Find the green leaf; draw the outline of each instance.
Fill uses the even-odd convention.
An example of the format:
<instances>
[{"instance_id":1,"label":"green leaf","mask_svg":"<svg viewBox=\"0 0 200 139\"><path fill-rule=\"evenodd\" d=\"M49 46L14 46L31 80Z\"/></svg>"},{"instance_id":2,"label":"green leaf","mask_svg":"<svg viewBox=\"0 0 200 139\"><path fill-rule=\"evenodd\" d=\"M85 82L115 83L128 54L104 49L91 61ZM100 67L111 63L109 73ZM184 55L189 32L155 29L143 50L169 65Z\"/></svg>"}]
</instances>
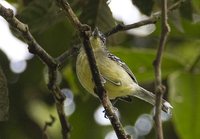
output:
<instances>
[{"instance_id":1,"label":"green leaf","mask_svg":"<svg viewBox=\"0 0 200 139\"><path fill-rule=\"evenodd\" d=\"M191 0L186 0L181 4L180 8L180 12L183 18L184 16L184 18L189 20L192 21L193 19L193 9Z\"/></svg>"},{"instance_id":2,"label":"green leaf","mask_svg":"<svg viewBox=\"0 0 200 139\"><path fill-rule=\"evenodd\" d=\"M150 16L153 9L154 4L154 0L132 0L133 4L138 7L141 12L146 15Z\"/></svg>"},{"instance_id":3,"label":"green leaf","mask_svg":"<svg viewBox=\"0 0 200 139\"><path fill-rule=\"evenodd\" d=\"M173 24L178 31L183 32L184 32L184 31L181 20L180 13L178 9L177 9L175 10L174 10L170 12L169 13L169 19Z\"/></svg>"},{"instance_id":4,"label":"green leaf","mask_svg":"<svg viewBox=\"0 0 200 139\"><path fill-rule=\"evenodd\" d=\"M47 30L39 34L38 33L34 34L34 36L38 43L50 54L55 57L59 56L59 55L65 51L70 47L72 46L71 43L73 39L72 37L74 29L68 22L63 21L53 26Z\"/></svg>"},{"instance_id":5,"label":"green leaf","mask_svg":"<svg viewBox=\"0 0 200 139\"><path fill-rule=\"evenodd\" d=\"M186 42L176 44L177 42L170 44L166 47L166 51L171 54L178 56L176 57L181 57L180 61L182 61L185 65L185 67L189 67L193 62L196 57L198 57L199 53L200 53L200 49L199 44L200 46L200 41L198 40L187 40L189 41L184 41Z\"/></svg>"},{"instance_id":6,"label":"green leaf","mask_svg":"<svg viewBox=\"0 0 200 139\"><path fill-rule=\"evenodd\" d=\"M6 0L7 2L12 3L17 3L19 1L17 0Z\"/></svg>"},{"instance_id":7,"label":"green leaf","mask_svg":"<svg viewBox=\"0 0 200 139\"><path fill-rule=\"evenodd\" d=\"M77 81L74 75L74 72L71 65L69 65L65 66L65 68L63 69L63 73L64 79L66 79L71 89L72 90L74 91L72 92L76 94L79 90L77 89L79 88L76 81Z\"/></svg>"},{"instance_id":8,"label":"green leaf","mask_svg":"<svg viewBox=\"0 0 200 139\"><path fill-rule=\"evenodd\" d=\"M117 48L113 48L112 51L112 53L116 54L116 56L120 57L129 67L132 70L136 77L139 82L149 82L154 80L154 71L153 66L152 64L155 58L156 51L148 49L131 49ZM171 55L165 53L164 56L162 64L162 78L166 78L169 74L184 67L182 63L175 57Z\"/></svg>"},{"instance_id":9,"label":"green leaf","mask_svg":"<svg viewBox=\"0 0 200 139\"><path fill-rule=\"evenodd\" d=\"M6 78L0 66L0 121L3 121L8 120L8 116L9 104L8 91Z\"/></svg>"},{"instance_id":10,"label":"green leaf","mask_svg":"<svg viewBox=\"0 0 200 139\"><path fill-rule=\"evenodd\" d=\"M191 1L194 8L196 12L200 13L200 1L198 0L193 0Z\"/></svg>"},{"instance_id":11,"label":"green leaf","mask_svg":"<svg viewBox=\"0 0 200 139\"><path fill-rule=\"evenodd\" d=\"M33 100L30 100L26 107L27 109L28 114L33 121L34 121L43 128L45 124L45 122L50 121L50 115L51 115L56 119L54 123L46 130L48 136L51 136L53 138L61 138L60 130L59 126L60 126L59 118L57 114L57 112L54 106L50 106L45 103L44 102L44 101L39 100L35 99L31 99ZM36 112L37 110L37 114Z\"/></svg>"},{"instance_id":12,"label":"green leaf","mask_svg":"<svg viewBox=\"0 0 200 139\"><path fill-rule=\"evenodd\" d=\"M199 40L200 30L200 24L199 23L193 24L191 21L185 20L183 18L182 23L184 31L184 35L182 32L180 35L182 37L186 37L186 40L188 38L192 38L192 37ZM175 30L172 35L176 36L174 35L176 35Z\"/></svg>"},{"instance_id":13,"label":"green leaf","mask_svg":"<svg viewBox=\"0 0 200 139\"><path fill-rule=\"evenodd\" d=\"M111 11L110 10L105 0L89 0L91 1L87 1L85 5L83 7L83 11L81 15L81 20L83 23L87 23L89 25L93 28L97 26L98 27L103 31L103 32L108 30L112 27L114 26L114 22Z\"/></svg>"},{"instance_id":14,"label":"green leaf","mask_svg":"<svg viewBox=\"0 0 200 139\"><path fill-rule=\"evenodd\" d=\"M173 23L173 24L170 24L171 29L170 36L171 39L169 41L173 42L173 41L177 43L181 41L183 41L187 42L189 38L190 39L193 41L194 39L199 40L200 32L200 25L196 20L196 23L194 23L190 21L183 18L181 18L181 25L183 29L183 32L180 32L180 30L177 30L177 25L173 25L175 24L173 22L175 21L170 21L175 19L170 18L169 23ZM154 35L159 36L160 34L161 29L160 25L161 26L160 22L157 22L156 26L156 30L154 31L152 35Z\"/></svg>"},{"instance_id":15,"label":"green leaf","mask_svg":"<svg viewBox=\"0 0 200 139\"><path fill-rule=\"evenodd\" d=\"M175 124L175 127L181 139L198 139L200 136L200 131L199 133L200 125L200 85L199 87L200 79L200 74L194 74L183 72L176 72L172 74L171 74L169 78L169 82L170 102L171 102L173 107L174 107L173 112L173 120Z\"/></svg>"},{"instance_id":16,"label":"green leaf","mask_svg":"<svg viewBox=\"0 0 200 139\"><path fill-rule=\"evenodd\" d=\"M60 13L55 1L49 0L35 0L31 2L23 10L19 13L18 13L17 17L23 22L29 25L30 30L34 33L35 32L40 33L48 29L48 28L61 21L66 18L64 16L61 12Z\"/></svg>"}]
</instances>

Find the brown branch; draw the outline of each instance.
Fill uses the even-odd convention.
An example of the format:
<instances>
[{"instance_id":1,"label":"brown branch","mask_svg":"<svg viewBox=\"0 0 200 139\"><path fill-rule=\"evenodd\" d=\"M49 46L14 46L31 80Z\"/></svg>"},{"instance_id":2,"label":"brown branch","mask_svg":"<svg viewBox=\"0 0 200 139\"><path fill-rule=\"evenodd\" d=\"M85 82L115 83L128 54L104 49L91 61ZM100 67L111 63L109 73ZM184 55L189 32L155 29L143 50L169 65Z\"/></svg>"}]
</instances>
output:
<instances>
[{"instance_id":1,"label":"brown branch","mask_svg":"<svg viewBox=\"0 0 200 139\"><path fill-rule=\"evenodd\" d=\"M62 108L63 106L63 102L65 98L65 97L61 92L59 88L56 83L57 79L58 67L58 65L55 59L52 57L39 45L31 34L29 30L27 25L19 21L14 15L12 10L4 7L0 4L0 14L12 27L20 32L25 41L28 45L29 52L33 54L38 56L41 60L43 62L48 66L49 74L49 82L48 87L53 93L53 95L55 99L58 113L62 127L63 133L63 139L67 139L68 133L69 135L70 128Z\"/></svg>"},{"instance_id":2,"label":"brown branch","mask_svg":"<svg viewBox=\"0 0 200 139\"><path fill-rule=\"evenodd\" d=\"M164 51L164 47L166 43L167 37L170 31L170 28L167 21L168 16L167 15L167 0L161 0L161 10L162 8L161 15L161 30L162 28L160 40L157 52L156 59L155 58L153 65L154 63L155 75L155 79L156 97L156 104L155 117L154 117L156 129L157 137L159 139L163 139L163 133L161 117L161 112L162 98L165 91L165 87L162 84L161 68L163 52Z\"/></svg>"},{"instance_id":3,"label":"brown branch","mask_svg":"<svg viewBox=\"0 0 200 139\"><path fill-rule=\"evenodd\" d=\"M114 130L115 130L116 134L119 139L126 139L130 138L125 132L121 123L115 112L111 103L106 93L106 91L103 87L100 77L100 74L98 69L96 65L96 61L92 50L90 46L90 43L88 35L83 32L82 37L83 35L83 41L84 47L86 51L86 55L87 53L89 63L93 77L93 79L95 83L96 88L95 89L96 94L98 95L103 106L105 110L106 114L106 115L109 119L112 125Z\"/></svg>"},{"instance_id":4,"label":"brown branch","mask_svg":"<svg viewBox=\"0 0 200 139\"><path fill-rule=\"evenodd\" d=\"M143 20L136 23L131 24L127 25L119 24L113 28L109 31L105 33L105 37L108 37L115 33L122 31L130 30L131 29L140 27L146 25L150 24L154 24L156 23L158 19L160 19L161 14L160 10L159 12L156 12L148 19ZM167 12L170 12L179 7L181 4L182 2L183 4L184 0L179 0L168 8Z\"/></svg>"},{"instance_id":5,"label":"brown branch","mask_svg":"<svg viewBox=\"0 0 200 139\"><path fill-rule=\"evenodd\" d=\"M155 24L157 20L158 17L157 16L153 16L148 19L140 21L139 22L127 25L119 24L115 27L113 28L109 31L105 33L105 37L108 37L115 33L122 31L131 30L129 29L137 28L141 26L143 26L149 24Z\"/></svg>"},{"instance_id":6,"label":"brown branch","mask_svg":"<svg viewBox=\"0 0 200 139\"><path fill-rule=\"evenodd\" d=\"M106 114L111 122L112 125L114 130L115 130L116 134L119 139L128 139L129 137L125 132L122 125L119 120L119 119L115 113L115 112L111 103L102 84L99 71L97 67L96 62L93 51L92 52L91 45L89 40L89 36L91 33L90 27L86 25L83 25L78 19L71 8L69 4L66 0L57 0L57 1L62 9L65 11L67 16L71 22L79 32L82 39L85 50L88 57L88 59L90 67L92 74L93 79L95 84L95 91L99 97L100 100L105 110Z\"/></svg>"}]
</instances>

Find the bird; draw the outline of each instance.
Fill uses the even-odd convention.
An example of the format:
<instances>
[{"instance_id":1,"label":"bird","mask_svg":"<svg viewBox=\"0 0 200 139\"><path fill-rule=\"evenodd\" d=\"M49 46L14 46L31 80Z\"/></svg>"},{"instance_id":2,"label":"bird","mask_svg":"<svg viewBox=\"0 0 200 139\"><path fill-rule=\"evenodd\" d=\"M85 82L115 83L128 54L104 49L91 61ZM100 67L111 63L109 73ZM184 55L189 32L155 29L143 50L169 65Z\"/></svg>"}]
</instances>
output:
<instances>
[{"instance_id":1,"label":"bird","mask_svg":"<svg viewBox=\"0 0 200 139\"><path fill-rule=\"evenodd\" d=\"M133 73L127 65L119 58L113 54L109 52L106 46L106 38L102 32L98 30L97 26L89 37L90 44L93 51L96 62L97 67L100 73L100 78L104 88L110 100L114 100L117 98L121 98L125 97L130 96L136 97L149 103L155 106L155 94L147 90L140 86L139 85ZM82 46L79 51L79 53L76 60L76 72L78 79L81 84L86 90L88 92L95 96L97 96L94 91L95 84L94 83L89 64L87 56L84 48ZM166 100L162 99L162 110L167 113L170 114L173 107Z\"/></svg>"}]
</instances>

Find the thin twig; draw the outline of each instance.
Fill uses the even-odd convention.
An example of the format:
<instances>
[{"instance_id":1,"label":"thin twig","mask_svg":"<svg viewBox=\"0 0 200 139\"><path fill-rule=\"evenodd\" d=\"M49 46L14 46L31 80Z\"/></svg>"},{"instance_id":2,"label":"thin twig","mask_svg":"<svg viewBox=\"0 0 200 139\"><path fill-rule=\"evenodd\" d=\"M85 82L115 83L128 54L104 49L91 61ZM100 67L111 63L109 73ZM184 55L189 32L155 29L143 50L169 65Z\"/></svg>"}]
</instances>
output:
<instances>
[{"instance_id":1,"label":"thin twig","mask_svg":"<svg viewBox=\"0 0 200 139\"><path fill-rule=\"evenodd\" d=\"M155 12L150 18L140 21L139 22L127 25L119 24L113 28L109 31L108 30L105 34L105 37L108 37L115 33L122 31L130 30L131 29L140 27L146 25L150 24L154 24L156 23L158 19L160 19L161 14L160 10L159 12ZM184 0L179 0L168 8L167 12L169 12L173 11L173 10L178 8Z\"/></svg>"},{"instance_id":2,"label":"thin twig","mask_svg":"<svg viewBox=\"0 0 200 139\"><path fill-rule=\"evenodd\" d=\"M69 4L66 0L57 0L57 1L62 9L65 11L67 16L71 22L80 33L81 38L82 36L83 43L86 53L87 54L90 67L92 74L93 79L95 84L95 91L99 97L100 100L105 110L106 114L111 122L112 125L114 130L115 130L116 134L119 139L128 139L129 137L125 132L121 123L120 123L119 119L115 113L115 112L111 103L102 84L99 71L97 67L95 57L90 45L89 36L91 34L90 27L86 25L85 24L83 29L83 24L80 22L74 13Z\"/></svg>"},{"instance_id":3,"label":"thin twig","mask_svg":"<svg viewBox=\"0 0 200 139\"><path fill-rule=\"evenodd\" d=\"M71 130L70 124L68 122L64 112L64 107L63 109L64 105L65 95L62 93L60 89L56 83L58 75L57 72L58 72L57 69L53 69L49 68L49 82L48 87L53 93L54 99L56 103L56 107L60 122L62 129L62 135L63 139L69 139L69 133Z\"/></svg>"},{"instance_id":4,"label":"thin twig","mask_svg":"<svg viewBox=\"0 0 200 139\"><path fill-rule=\"evenodd\" d=\"M167 13L173 11L175 9L179 8L182 3L186 1L184 0L180 0L176 2L168 8Z\"/></svg>"},{"instance_id":5,"label":"thin twig","mask_svg":"<svg viewBox=\"0 0 200 139\"><path fill-rule=\"evenodd\" d=\"M70 49L66 51L58 57L56 59L59 65L59 68L62 68L69 57L77 55L79 50L80 46L76 45L78 46L74 46L70 48Z\"/></svg>"},{"instance_id":6,"label":"thin twig","mask_svg":"<svg viewBox=\"0 0 200 139\"><path fill-rule=\"evenodd\" d=\"M114 34L115 33L122 31L131 30L129 29L137 28L141 26L143 26L149 24L155 24L157 20L158 17L157 16L153 16L148 19L144 20L143 20L139 22L127 25L119 24L113 28L109 31L105 33L105 37L108 37Z\"/></svg>"},{"instance_id":7,"label":"thin twig","mask_svg":"<svg viewBox=\"0 0 200 139\"><path fill-rule=\"evenodd\" d=\"M47 128L52 126L53 125L55 121L55 117L51 115L50 114L51 121L46 121L43 129L43 139L48 139L48 137L46 133Z\"/></svg>"},{"instance_id":8,"label":"thin twig","mask_svg":"<svg viewBox=\"0 0 200 139\"><path fill-rule=\"evenodd\" d=\"M155 73L155 79L156 97L156 104L155 117L154 117L156 129L157 137L159 139L163 139L163 133L161 117L161 112L162 98L165 91L165 87L162 84L161 68L163 52L164 51L164 47L166 43L167 38L170 31L170 28L167 21L168 16L167 15L167 0L161 0L161 10L162 8L161 15L161 30L162 28L160 40L157 52L156 59L155 58L153 65L154 63Z\"/></svg>"},{"instance_id":9,"label":"thin twig","mask_svg":"<svg viewBox=\"0 0 200 139\"><path fill-rule=\"evenodd\" d=\"M55 99L58 113L60 120L62 127L63 135L63 139L68 139L68 135L70 130L69 123L68 123L62 108L63 108L63 102L65 98L65 97L61 92L59 88L56 83L57 79L58 68L58 64L55 59L48 54L36 41L30 32L27 25L19 21L14 15L12 10L4 7L0 4L0 14L12 27L20 32L25 41L28 45L29 52L33 54L38 56L42 62L43 62L47 65L49 72L49 82L48 87L53 93L53 95Z\"/></svg>"},{"instance_id":10,"label":"thin twig","mask_svg":"<svg viewBox=\"0 0 200 139\"><path fill-rule=\"evenodd\" d=\"M71 127L68 121L67 120L67 119L64 112L64 100L62 97L62 100L56 99L54 100L57 100L56 103L57 112L58 114L62 129L62 135L63 139L69 139L70 137L70 136L69 132L71 131ZM61 88L57 87L53 90L55 92L53 93L60 92L60 94L63 94L60 89Z\"/></svg>"}]
</instances>

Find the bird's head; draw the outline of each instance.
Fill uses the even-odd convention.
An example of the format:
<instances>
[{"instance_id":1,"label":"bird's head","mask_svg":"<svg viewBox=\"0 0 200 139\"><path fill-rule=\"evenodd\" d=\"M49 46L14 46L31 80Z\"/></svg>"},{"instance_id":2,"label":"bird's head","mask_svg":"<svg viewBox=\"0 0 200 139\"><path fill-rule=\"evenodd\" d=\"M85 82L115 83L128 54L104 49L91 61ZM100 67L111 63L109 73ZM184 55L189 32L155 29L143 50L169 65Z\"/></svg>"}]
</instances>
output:
<instances>
[{"instance_id":1,"label":"bird's head","mask_svg":"<svg viewBox=\"0 0 200 139\"><path fill-rule=\"evenodd\" d=\"M92 33L90 37L90 42L93 49L103 48L105 46L106 40L106 39L103 33L99 31L97 27L96 27Z\"/></svg>"}]
</instances>

